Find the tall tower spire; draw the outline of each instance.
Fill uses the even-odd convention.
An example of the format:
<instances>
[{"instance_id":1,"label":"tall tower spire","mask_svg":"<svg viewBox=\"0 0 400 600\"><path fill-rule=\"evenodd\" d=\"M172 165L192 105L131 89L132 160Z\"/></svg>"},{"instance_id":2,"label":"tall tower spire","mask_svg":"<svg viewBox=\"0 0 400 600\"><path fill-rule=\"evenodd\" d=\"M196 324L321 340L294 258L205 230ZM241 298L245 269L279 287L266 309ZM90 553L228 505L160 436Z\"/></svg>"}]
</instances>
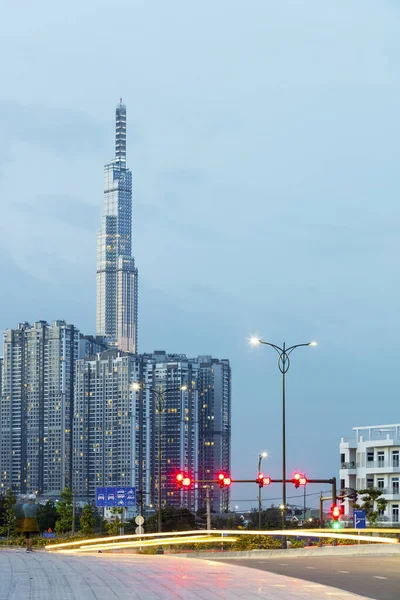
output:
<instances>
[{"instance_id":1,"label":"tall tower spire","mask_svg":"<svg viewBox=\"0 0 400 600\"><path fill-rule=\"evenodd\" d=\"M126 108L121 99L116 109L116 127L115 158L105 165L104 182L104 209L101 228L97 236L97 304L96 327L97 335L108 337L109 345L128 352L137 352L138 325L138 273L132 253L132 175L126 164Z\"/></svg>"},{"instance_id":2,"label":"tall tower spire","mask_svg":"<svg viewBox=\"0 0 400 600\"><path fill-rule=\"evenodd\" d=\"M115 158L121 161L126 162L126 105L122 102L122 98L120 98L120 102L116 109L116 121L115 154Z\"/></svg>"}]
</instances>

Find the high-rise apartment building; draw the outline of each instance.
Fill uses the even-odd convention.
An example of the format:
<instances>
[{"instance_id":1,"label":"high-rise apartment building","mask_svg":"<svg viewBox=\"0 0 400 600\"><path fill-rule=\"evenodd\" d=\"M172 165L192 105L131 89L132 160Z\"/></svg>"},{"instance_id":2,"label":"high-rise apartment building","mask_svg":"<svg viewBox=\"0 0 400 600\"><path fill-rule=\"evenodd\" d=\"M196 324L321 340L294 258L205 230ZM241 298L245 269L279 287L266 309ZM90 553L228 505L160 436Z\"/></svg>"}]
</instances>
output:
<instances>
[{"instance_id":1,"label":"high-rise apartment building","mask_svg":"<svg viewBox=\"0 0 400 600\"><path fill-rule=\"evenodd\" d=\"M210 356L202 356L197 358L198 366L198 376L197 385L199 397L198 402L198 479L205 480L213 476L216 467L222 472L231 474L231 368L228 360L220 360L214 359ZM229 508L229 489L224 489L214 486L210 492L214 506L218 506L220 511L225 513ZM199 493L199 504L202 508L205 504L205 490L200 488Z\"/></svg>"},{"instance_id":2,"label":"high-rise apartment building","mask_svg":"<svg viewBox=\"0 0 400 600\"><path fill-rule=\"evenodd\" d=\"M227 360L220 361L207 356L189 360L185 355L169 355L163 352L141 355L132 355L110 350L96 356L77 361L74 415L73 487L78 496L94 498L96 486L134 485L142 494L145 506L157 506L161 468L161 491L162 505L185 506L192 510L205 506L205 491L203 487L182 492L177 489L175 477L179 471L187 472L195 479L215 479L219 470L230 472L230 366ZM218 512L229 509L229 490L222 491L214 485L210 491L212 509ZM142 384L140 390L134 390L134 382ZM160 413L160 398L163 407Z\"/></svg>"},{"instance_id":3,"label":"high-rise apartment building","mask_svg":"<svg viewBox=\"0 0 400 600\"><path fill-rule=\"evenodd\" d=\"M71 435L75 364L78 357L79 333L75 327L62 321L56 321L50 326L44 320L32 324L22 323L15 329L6 330L4 337L3 380L0 408L0 489L9 487L16 493L36 492L41 493L58 492L71 483Z\"/></svg>"},{"instance_id":4,"label":"high-rise apartment building","mask_svg":"<svg viewBox=\"0 0 400 600\"><path fill-rule=\"evenodd\" d=\"M110 345L124 351L136 353L138 348L138 273L132 253L132 175L126 164L126 107L121 101L116 110L115 158L104 167L104 209L101 229L98 233L97 242L97 298L96 331L98 336L107 336Z\"/></svg>"},{"instance_id":5,"label":"high-rise apartment building","mask_svg":"<svg viewBox=\"0 0 400 600\"><path fill-rule=\"evenodd\" d=\"M78 360L76 368L74 413L73 426L73 489L76 496L94 498L96 486L134 485L135 477L133 442L135 431L132 401L132 382L136 380L139 360L136 355L122 353L116 350L109 350L92 357Z\"/></svg>"}]
</instances>

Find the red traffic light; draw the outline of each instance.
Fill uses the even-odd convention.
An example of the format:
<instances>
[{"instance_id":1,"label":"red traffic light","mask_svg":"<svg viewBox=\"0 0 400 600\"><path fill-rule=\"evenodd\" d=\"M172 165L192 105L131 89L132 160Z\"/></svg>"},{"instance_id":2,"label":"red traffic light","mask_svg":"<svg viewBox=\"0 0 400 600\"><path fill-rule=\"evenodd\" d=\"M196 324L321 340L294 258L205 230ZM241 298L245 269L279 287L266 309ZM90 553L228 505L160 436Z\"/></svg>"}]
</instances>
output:
<instances>
[{"instance_id":1,"label":"red traffic light","mask_svg":"<svg viewBox=\"0 0 400 600\"><path fill-rule=\"evenodd\" d=\"M292 478L292 481L295 487L297 488L301 485L303 486L307 484L307 479L303 474L299 473L295 473Z\"/></svg>"},{"instance_id":2,"label":"red traffic light","mask_svg":"<svg viewBox=\"0 0 400 600\"><path fill-rule=\"evenodd\" d=\"M188 476L182 473L178 473L176 476L176 482L178 487L180 488L185 487L189 487L191 484L191 478Z\"/></svg>"},{"instance_id":3,"label":"red traffic light","mask_svg":"<svg viewBox=\"0 0 400 600\"><path fill-rule=\"evenodd\" d=\"M344 512L344 507L336 505L332 505L331 510L331 515L333 520L337 521L339 518Z\"/></svg>"},{"instance_id":4,"label":"red traffic light","mask_svg":"<svg viewBox=\"0 0 400 600\"><path fill-rule=\"evenodd\" d=\"M217 481L220 488L229 487L231 484L231 478L224 473L220 472L218 475Z\"/></svg>"},{"instance_id":5,"label":"red traffic light","mask_svg":"<svg viewBox=\"0 0 400 600\"><path fill-rule=\"evenodd\" d=\"M256 481L261 489L264 485L270 485L271 483L271 478L269 477L265 477L264 474L260 473L258 473L257 479Z\"/></svg>"}]
</instances>

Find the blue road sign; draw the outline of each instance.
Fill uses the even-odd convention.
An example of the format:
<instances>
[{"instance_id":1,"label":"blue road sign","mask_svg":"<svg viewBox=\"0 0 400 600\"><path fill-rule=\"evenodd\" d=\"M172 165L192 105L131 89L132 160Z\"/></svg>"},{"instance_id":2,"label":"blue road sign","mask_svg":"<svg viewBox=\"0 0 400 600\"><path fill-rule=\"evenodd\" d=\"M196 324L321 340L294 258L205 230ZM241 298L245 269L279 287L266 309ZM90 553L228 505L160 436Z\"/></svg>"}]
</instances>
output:
<instances>
[{"instance_id":1,"label":"blue road sign","mask_svg":"<svg viewBox=\"0 0 400 600\"><path fill-rule=\"evenodd\" d=\"M126 487L126 502L125 506L136 506L136 491L135 487Z\"/></svg>"},{"instance_id":2,"label":"blue road sign","mask_svg":"<svg viewBox=\"0 0 400 600\"><path fill-rule=\"evenodd\" d=\"M108 506L113 507L116 505L115 496L115 487L106 487L106 499L105 506Z\"/></svg>"},{"instance_id":3,"label":"blue road sign","mask_svg":"<svg viewBox=\"0 0 400 600\"><path fill-rule=\"evenodd\" d=\"M106 495L105 488L103 487L97 487L96 490L96 506L100 507L104 507L105 505Z\"/></svg>"},{"instance_id":4,"label":"blue road sign","mask_svg":"<svg viewBox=\"0 0 400 600\"><path fill-rule=\"evenodd\" d=\"M55 537L55 533L53 532L43 532L42 536L44 537L42 538L49 538L54 539Z\"/></svg>"},{"instance_id":5,"label":"blue road sign","mask_svg":"<svg viewBox=\"0 0 400 600\"><path fill-rule=\"evenodd\" d=\"M120 507L124 507L126 504L125 505L126 497L126 488L124 487L116 487L115 490L115 505Z\"/></svg>"},{"instance_id":6,"label":"blue road sign","mask_svg":"<svg viewBox=\"0 0 400 600\"><path fill-rule=\"evenodd\" d=\"M135 487L127 486L120 486L116 487L96 487L96 506L101 507L112 507L116 506L119 507L136 506L136 491Z\"/></svg>"},{"instance_id":7,"label":"blue road sign","mask_svg":"<svg viewBox=\"0 0 400 600\"><path fill-rule=\"evenodd\" d=\"M353 520L354 528L359 529L365 529L366 527L366 514L365 510L355 510L353 513Z\"/></svg>"}]
</instances>

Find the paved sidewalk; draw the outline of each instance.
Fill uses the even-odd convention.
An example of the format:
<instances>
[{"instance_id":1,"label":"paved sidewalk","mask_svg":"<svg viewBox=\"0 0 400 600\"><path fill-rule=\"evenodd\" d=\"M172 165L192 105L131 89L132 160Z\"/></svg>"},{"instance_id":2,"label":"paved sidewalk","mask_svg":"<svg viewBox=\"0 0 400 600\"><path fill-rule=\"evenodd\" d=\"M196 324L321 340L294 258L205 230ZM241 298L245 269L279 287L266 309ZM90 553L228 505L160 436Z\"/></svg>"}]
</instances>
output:
<instances>
[{"instance_id":1,"label":"paved sidewalk","mask_svg":"<svg viewBox=\"0 0 400 600\"><path fill-rule=\"evenodd\" d=\"M258 599L273 600L367 600L363 597L322 585L244 567L205 560L181 558L174 556L146 556L115 554L76 555L49 553L42 551L31 553L14 550L0 550L0 600L81 600L91 599L98 600L133 599L146 600L179 599L207 600L211 599L248 600Z\"/></svg>"}]
</instances>

